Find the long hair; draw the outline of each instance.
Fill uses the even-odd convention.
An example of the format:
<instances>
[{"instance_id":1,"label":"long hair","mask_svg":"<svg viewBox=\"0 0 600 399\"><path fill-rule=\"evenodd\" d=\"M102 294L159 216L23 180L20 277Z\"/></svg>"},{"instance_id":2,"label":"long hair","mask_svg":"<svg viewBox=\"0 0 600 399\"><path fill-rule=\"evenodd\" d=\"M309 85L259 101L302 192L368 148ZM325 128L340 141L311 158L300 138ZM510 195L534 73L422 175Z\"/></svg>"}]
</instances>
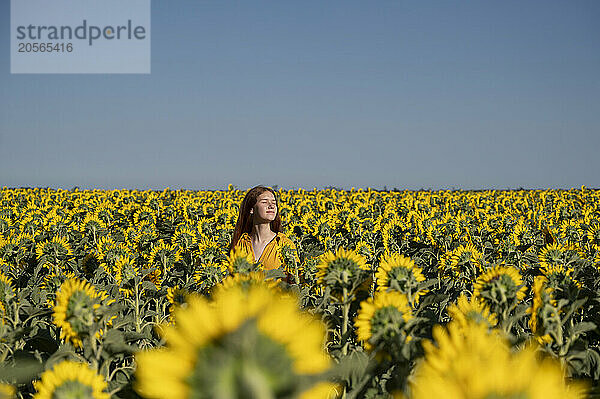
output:
<instances>
[{"instance_id":1,"label":"long hair","mask_svg":"<svg viewBox=\"0 0 600 399\"><path fill-rule=\"evenodd\" d=\"M236 246L239 239L244 232L249 233L252 231L253 223L250 211L256 204L258 196L259 196L266 191L270 191L276 199L277 211L275 219L270 222L270 229L277 234L281 229L281 221L277 197L273 189L261 185L254 187L247 192L241 204L237 221L229 248L229 252Z\"/></svg>"}]
</instances>

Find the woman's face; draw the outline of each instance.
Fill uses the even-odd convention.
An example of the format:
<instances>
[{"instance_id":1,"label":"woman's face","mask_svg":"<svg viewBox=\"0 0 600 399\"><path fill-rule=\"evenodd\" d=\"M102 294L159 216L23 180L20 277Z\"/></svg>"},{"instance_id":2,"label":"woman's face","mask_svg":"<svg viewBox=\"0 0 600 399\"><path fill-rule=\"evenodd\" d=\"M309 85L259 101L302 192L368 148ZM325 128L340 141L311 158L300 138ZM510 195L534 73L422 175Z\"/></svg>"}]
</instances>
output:
<instances>
[{"instance_id":1,"label":"woman's face","mask_svg":"<svg viewBox=\"0 0 600 399\"><path fill-rule=\"evenodd\" d=\"M274 220L277 214L277 207L275 198L273 194L269 191L265 191L258 196L256 204L253 208L253 214L255 223L259 223L270 222Z\"/></svg>"}]
</instances>

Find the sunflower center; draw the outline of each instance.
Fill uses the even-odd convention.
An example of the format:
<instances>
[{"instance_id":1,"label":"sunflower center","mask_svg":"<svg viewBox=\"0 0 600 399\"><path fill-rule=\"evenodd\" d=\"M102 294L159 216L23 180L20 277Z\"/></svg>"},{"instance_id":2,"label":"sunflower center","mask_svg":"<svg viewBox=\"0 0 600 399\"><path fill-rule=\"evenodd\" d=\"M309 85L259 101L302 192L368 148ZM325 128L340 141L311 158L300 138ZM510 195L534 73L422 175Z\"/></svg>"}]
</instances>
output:
<instances>
[{"instance_id":1,"label":"sunflower center","mask_svg":"<svg viewBox=\"0 0 600 399\"><path fill-rule=\"evenodd\" d=\"M469 310L469 311L465 313L465 318L470 321L472 321L478 324L484 324L491 325L489 318L490 317L485 317L480 311L474 310Z\"/></svg>"},{"instance_id":2,"label":"sunflower center","mask_svg":"<svg viewBox=\"0 0 600 399\"><path fill-rule=\"evenodd\" d=\"M361 270L359 266L354 260L347 258L340 257L332 261L327 269L327 273L325 277L326 282L330 281L335 284L336 283L340 284L343 286L348 286L352 285L353 279L360 274Z\"/></svg>"},{"instance_id":3,"label":"sunflower center","mask_svg":"<svg viewBox=\"0 0 600 399\"><path fill-rule=\"evenodd\" d=\"M378 342L382 340L387 341L394 338L399 334L400 330L405 323L402 312L401 312L395 307L390 305L385 307L380 308L375 311L371 320L371 341Z\"/></svg>"},{"instance_id":4,"label":"sunflower center","mask_svg":"<svg viewBox=\"0 0 600 399\"><path fill-rule=\"evenodd\" d=\"M231 398L263 398L292 397L298 384L298 376L293 373L293 361L288 355L284 346L265 335L258 330L255 320L249 320L235 331L225 335L220 339L208 346L201 348L198 352L195 366L187 381L190 386L190 398L196 398L217 397L226 399Z\"/></svg>"},{"instance_id":5,"label":"sunflower center","mask_svg":"<svg viewBox=\"0 0 600 399\"><path fill-rule=\"evenodd\" d=\"M410 281L412 276L412 274L409 269L402 267L394 267L389 271L388 276L388 287L398 290L402 292L405 292ZM412 286L415 284L410 284Z\"/></svg>"},{"instance_id":6,"label":"sunflower center","mask_svg":"<svg viewBox=\"0 0 600 399\"><path fill-rule=\"evenodd\" d=\"M486 398L484 399L529 399L529 395L527 393L521 392L517 392L516 393L504 394L494 393L490 393L484 397Z\"/></svg>"},{"instance_id":7,"label":"sunflower center","mask_svg":"<svg viewBox=\"0 0 600 399\"><path fill-rule=\"evenodd\" d=\"M84 384L78 381L74 381L66 381L55 389L52 395L52 399L88 399L94 397L92 387Z\"/></svg>"},{"instance_id":8,"label":"sunflower center","mask_svg":"<svg viewBox=\"0 0 600 399\"><path fill-rule=\"evenodd\" d=\"M497 303L503 303L509 300L513 300L517 297L518 287L510 276L506 274L500 274L484 285L484 287L481 293L483 297Z\"/></svg>"},{"instance_id":9,"label":"sunflower center","mask_svg":"<svg viewBox=\"0 0 600 399\"><path fill-rule=\"evenodd\" d=\"M92 325L94 321L94 300L88 296L84 291L75 291L69 299L66 314L66 319L69 323L74 331L78 334L88 330Z\"/></svg>"}]
</instances>

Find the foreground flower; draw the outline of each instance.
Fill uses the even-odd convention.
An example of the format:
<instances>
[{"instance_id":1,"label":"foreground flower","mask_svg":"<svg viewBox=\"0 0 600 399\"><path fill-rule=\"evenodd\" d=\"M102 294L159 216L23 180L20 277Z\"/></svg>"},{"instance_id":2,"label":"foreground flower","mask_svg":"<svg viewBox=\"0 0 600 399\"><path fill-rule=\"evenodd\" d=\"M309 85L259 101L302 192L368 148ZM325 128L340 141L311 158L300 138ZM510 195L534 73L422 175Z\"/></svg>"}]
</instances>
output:
<instances>
[{"instance_id":1,"label":"foreground flower","mask_svg":"<svg viewBox=\"0 0 600 399\"><path fill-rule=\"evenodd\" d=\"M275 289L279 283L272 279L267 279L266 273L263 271L255 271L257 272L242 273L228 276L219 284L215 286L215 290L230 289L236 287L242 288L244 291L248 291L252 287L266 285L267 287Z\"/></svg>"},{"instance_id":2,"label":"foreground flower","mask_svg":"<svg viewBox=\"0 0 600 399\"><path fill-rule=\"evenodd\" d=\"M40 380L34 383L37 392L33 397L34 399L75 398L104 399L109 399L110 395L105 392L107 384L101 376L97 375L95 371L86 364L69 361L64 361L54 366L52 370L48 370L43 373Z\"/></svg>"},{"instance_id":3,"label":"foreground flower","mask_svg":"<svg viewBox=\"0 0 600 399\"><path fill-rule=\"evenodd\" d=\"M77 279L67 279L61 286L57 292L53 316L55 325L61 328L60 338L78 347L82 347L82 338L90 334L94 324L97 320L98 316L95 311L101 306L102 295L95 290L88 282L81 281Z\"/></svg>"},{"instance_id":4,"label":"foreground flower","mask_svg":"<svg viewBox=\"0 0 600 399\"><path fill-rule=\"evenodd\" d=\"M230 274L242 273L246 273L262 269L261 265L256 265L254 261L253 257L251 253L247 252L238 246L232 250L230 254L227 259L226 263Z\"/></svg>"},{"instance_id":5,"label":"foreground flower","mask_svg":"<svg viewBox=\"0 0 600 399\"><path fill-rule=\"evenodd\" d=\"M408 338L403 333L403 328L408 320L412 318L411 310L406 295L399 292L393 291L387 292L381 291L376 293L374 298L370 298L361 303L361 307L355 320L355 326L357 330L358 339L364 342L365 349L370 351L380 344L394 344L398 342L402 343Z\"/></svg>"},{"instance_id":6,"label":"foreground flower","mask_svg":"<svg viewBox=\"0 0 600 399\"><path fill-rule=\"evenodd\" d=\"M13 399L15 396L16 392L16 388L11 385L4 383L0 383L0 399Z\"/></svg>"},{"instance_id":7,"label":"foreground flower","mask_svg":"<svg viewBox=\"0 0 600 399\"><path fill-rule=\"evenodd\" d=\"M434 398L479 399L491 398L566 399L584 398L584 391L581 385L567 385L559 363L549 359L538 362L534 348L529 347L517 353L512 353L506 341L494 331L490 332L486 325L470 323L466 329L451 321L446 328L435 326L433 332L435 343L424 341L425 359L416 369L414 379L411 383L411 398L416 399Z\"/></svg>"},{"instance_id":8,"label":"foreground flower","mask_svg":"<svg viewBox=\"0 0 600 399\"><path fill-rule=\"evenodd\" d=\"M315 383L322 382L320 374L328 370L331 361L323 350L325 328L320 321L299 311L297 299L260 285L251 285L247 287L235 286L215 291L213 302L198 296L189 296L187 307L175 309L175 326L164 326L161 334L167 343L166 348L137 353L136 389L144 397L155 398L217 397L221 398L254 397L294 397L315 387ZM327 394L318 394L306 396L327 398Z\"/></svg>"}]
</instances>

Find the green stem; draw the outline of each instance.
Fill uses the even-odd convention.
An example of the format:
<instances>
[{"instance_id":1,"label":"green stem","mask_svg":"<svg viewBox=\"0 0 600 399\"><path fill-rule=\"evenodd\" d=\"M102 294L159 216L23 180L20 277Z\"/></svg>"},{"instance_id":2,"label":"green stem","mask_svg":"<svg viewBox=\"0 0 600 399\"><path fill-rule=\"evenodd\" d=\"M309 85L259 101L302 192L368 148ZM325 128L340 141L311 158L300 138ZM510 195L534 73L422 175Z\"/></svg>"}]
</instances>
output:
<instances>
[{"instance_id":1,"label":"green stem","mask_svg":"<svg viewBox=\"0 0 600 399\"><path fill-rule=\"evenodd\" d=\"M141 332L140 319L139 314L140 316L139 307L139 285L137 279L134 281L135 285L135 315L136 331L137 333Z\"/></svg>"},{"instance_id":2,"label":"green stem","mask_svg":"<svg viewBox=\"0 0 600 399\"><path fill-rule=\"evenodd\" d=\"M348 344L346 335L348 330L348 325L349 311L350 305L348 299L348 292L346 286L343 289L343 321L342 328L341 333L342 331L342 338L341 336L343 346L342 347L342 353L344 356L347 355L348 348Z\"/></svg>"}]
</instances>

